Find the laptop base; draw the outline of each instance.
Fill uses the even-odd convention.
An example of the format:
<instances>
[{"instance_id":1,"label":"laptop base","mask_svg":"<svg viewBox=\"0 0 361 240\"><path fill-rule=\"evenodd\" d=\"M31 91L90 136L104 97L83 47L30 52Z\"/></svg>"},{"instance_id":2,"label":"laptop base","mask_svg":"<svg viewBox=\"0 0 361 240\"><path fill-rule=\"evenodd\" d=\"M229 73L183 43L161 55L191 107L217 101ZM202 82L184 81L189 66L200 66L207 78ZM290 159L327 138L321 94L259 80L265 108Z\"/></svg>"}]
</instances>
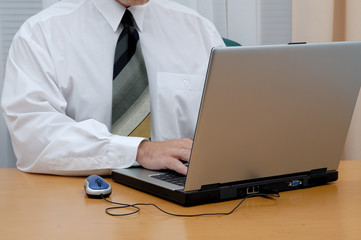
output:
<instances>
[{"instance_id":1,"label":"laptop base","mask_svg":"<svg viewBox=\"0 0 361 240\"><path fill-rule=\"evenodd\" d=\"M324 169L319 170L313 170L309 172L282 176L245 181L229 183L230 184L215 184L203 186L201 190L185 192L181 190L170 190L151 183L139 180L135 178L112 172L112 179L116 182L170 201L185 206L191 206L237 199L240 199L252 194L261 193L267 194L306 188L323 185L338 180L338 171L336 170L324 172Z\"/></svg>"}]
</instances>

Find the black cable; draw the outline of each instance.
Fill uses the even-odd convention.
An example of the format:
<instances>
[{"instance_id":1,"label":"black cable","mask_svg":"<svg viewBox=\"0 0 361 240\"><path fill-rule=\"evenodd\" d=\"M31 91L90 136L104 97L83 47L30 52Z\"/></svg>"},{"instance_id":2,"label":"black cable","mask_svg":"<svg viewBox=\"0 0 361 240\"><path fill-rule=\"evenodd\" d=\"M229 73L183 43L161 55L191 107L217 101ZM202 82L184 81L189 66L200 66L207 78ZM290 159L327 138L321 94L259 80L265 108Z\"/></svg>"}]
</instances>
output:
<instances>
[{"instance_id":1,"label":"black cable","mask_svg":"<svg viewBox=\"0 0 361 240\"><path fill-rule=\"evenodd\" d=\"M105 209L106 213L112 216L125 216L132 215L139 212L140 211L140 207L138 206L152 206L156 208L160 211L168 215L179 217L191 217L206 216L225 215L229 215L233 213L245 200L249 198L258 196L267 197L275 197L279 198L280 197L279 193L256 193L248 195L241 200L231 211L223 213L222 212L218 213L210 213L190 214L191 215L183 214L177 214L168 212L162 209L155 204L151 203L145 203L127 204L115 202L111 201L107 199L102 195L101 195L104 200L112 204L119 205L121 206L113 207L109 207ZM128 213L121 214L117 214L111 213L111 210L117 209L121 209L124 208L131 208L135 209L135 210Z\"/></svg>"},{"instance_id":2,"label":"black cable","mask_svg":"<svg viewBox=\"0 0 361 240\"><path fill-rule=\"evenodd\" d=\"M125 216L134 214L140 211L140 208L134 205L120 203L111 201L105 198L104 195L101 194L101 197L106 201L112 204L119 205L121 206L115 207L109 207L105 209L106 213L112 216ZM134 208L135 210L131 212L122 214L114 214L110 212L110 210L115 209L120 209L122 208Z\"/></svg>"}]
</instances>

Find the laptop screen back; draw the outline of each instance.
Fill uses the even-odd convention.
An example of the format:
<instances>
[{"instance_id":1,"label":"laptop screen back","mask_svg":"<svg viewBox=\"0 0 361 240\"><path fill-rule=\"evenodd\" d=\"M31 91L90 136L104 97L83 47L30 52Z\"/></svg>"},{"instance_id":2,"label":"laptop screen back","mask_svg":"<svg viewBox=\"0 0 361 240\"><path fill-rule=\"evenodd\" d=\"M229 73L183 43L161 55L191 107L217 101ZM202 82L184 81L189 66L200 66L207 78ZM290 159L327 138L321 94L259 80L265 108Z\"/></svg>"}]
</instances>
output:
<instances>
[{"instance_id":1,"label":"laptop screen back","mask_svg":"<svg viewBox=\"0 0 361 240\"><path fill-rule=\"evenodd\" d=\"M337 170L360 87L361 75L361 44L357 42L342 42L296 45L220 48L213 49L209 66L194 142L186 184L184 191L200 189L204 185L261 178L301 172L324 168L331 170Z\"/></svg>"}]
</instances>

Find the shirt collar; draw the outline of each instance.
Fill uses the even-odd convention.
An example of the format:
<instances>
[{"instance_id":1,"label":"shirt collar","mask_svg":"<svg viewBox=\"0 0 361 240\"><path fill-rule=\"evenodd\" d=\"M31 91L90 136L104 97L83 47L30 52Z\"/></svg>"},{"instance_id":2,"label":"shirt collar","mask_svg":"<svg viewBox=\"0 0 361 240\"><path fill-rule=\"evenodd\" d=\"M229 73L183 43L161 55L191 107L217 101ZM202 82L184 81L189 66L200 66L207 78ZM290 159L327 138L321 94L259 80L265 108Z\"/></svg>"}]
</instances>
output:
<instances>
[{"instance_id":1,"label":"shirt collar","mask_svg":"<svg viewBox=\"0 0 361 240\"><path fill-rule=\"evenodd\" d=\"M120 24L122 18L125 12L126 8L114 0L93 0L94 5L103 16L110 25L114 32L117 31L118 28ZM138 5L132 6L128 8L129 10L132 14L135 20L136 26L139 31L143 31L143 27L144 17L150 1L149 2L143 5Z\"/></svg>"}]
</instances>

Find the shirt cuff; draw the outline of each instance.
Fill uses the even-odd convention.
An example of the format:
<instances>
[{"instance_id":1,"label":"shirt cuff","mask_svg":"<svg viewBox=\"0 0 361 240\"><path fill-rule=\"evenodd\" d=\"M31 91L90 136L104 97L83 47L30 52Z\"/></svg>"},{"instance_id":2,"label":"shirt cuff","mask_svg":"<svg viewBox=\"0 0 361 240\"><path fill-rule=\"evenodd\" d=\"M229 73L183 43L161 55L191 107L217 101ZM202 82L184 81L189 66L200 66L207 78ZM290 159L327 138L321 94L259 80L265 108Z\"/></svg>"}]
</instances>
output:
<instances>
[{"instance_id":1,"label":"shirt cuff","mask_svg":"<svg viewBox=\"0 0 361 240\"><path fill-rule=\"evenodd\" d=\"M127 168L131 166L136 162L137 153L139 145L142 141L147 140L146 138L136 137L129 137L125 136L113 135L113 137L109 146L109 150L108 154L110 159L113 159L114 163L114 168Z\"/></svg>"},{"instance_id":2,"label":"shirt cuff","mask_svg":"<svg viewBox=\"0 0 361 240\"><path fill-rule=\"evenodd\" d=\"M132 166L133 167L137 167L142 166L135 160ZM138 146L139 148L139 144L143 141L150 141L150 139L145 138L140 142L139 142Z\"/></svg>"}]
</instances>

